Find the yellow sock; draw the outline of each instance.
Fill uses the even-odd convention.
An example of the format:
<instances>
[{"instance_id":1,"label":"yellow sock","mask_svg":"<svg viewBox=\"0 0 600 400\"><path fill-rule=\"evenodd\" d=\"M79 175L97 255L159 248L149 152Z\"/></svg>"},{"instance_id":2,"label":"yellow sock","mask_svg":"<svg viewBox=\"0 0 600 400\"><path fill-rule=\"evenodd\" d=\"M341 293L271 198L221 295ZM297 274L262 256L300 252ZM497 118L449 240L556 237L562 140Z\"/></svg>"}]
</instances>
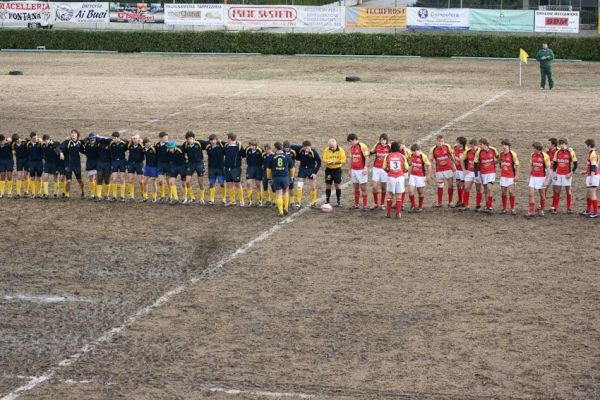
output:
<instances>
[{"instance_id":1,"label":"yellow sock","mask_svg":"<svg viewBox=\"0 0 600 400\"><path fill-rule=\"evenodd\" d=\"M257 199L257 203L261 203L262 201L262 192L261 190L257 190L256 193Z\"/></svg>"},{"instance_id":2,"label":"yellow sock","mask_svg":"<svg viewBox=\"0 0 600 400\"><path fill-rule=\"evenodd\" d=\"M277 208L280 215L282 215L284 212L284 199L278 197L276 200Z\"/></svg>"},{"instance_id":3,"label":"yellow sock","mask_svg":"<svg viewBox=\"0 0 600 400\"><path fill-rule=\"evenodd\" d=\"M21 179L17 179L16 184L16 192L19 197L22 193L22 185L23 183Z\"/></svg>"},{"instance_id":4,"label":"yellow sock","mask_svg":"<svg viewBox=\"0 0 600 400\"><path fill-rule=\"evenodd\" d=\"M188 188L188 194L190 199L195 201L196 199L195 193L191 185Z\"/></svg>"},{"instance_id":5,"label":"yellow sock","mask_svg":"<svg viewBox=\"0 0 600 400\"><path fill-rule=\"evenodd\" d=\"M97 184L95 189L95 193L97 198L101 198L102 197L103 185L101 184Z\"/></svg>"},{"instance_id":6,"label":"yellow sock","mask_svg":"<svg viewBox=\"0 0 600 400\"><path fill-rule=\"evenodd\" d=\"M212 204L213 203L215 202L216 192L216 188L214 187L210 187L209 190L209 200Z\"/></svg>"},{"instance_id":7,"label":"yellow sock","mask_svg":"<svg viewBox=\"0 0 600 400\"><path fill-rule=\"evenodd\" d=\"M161 198L166 198L167 190L166 184L162 183L160 183L160 190Z\"/></svg>"},{"instance_id":8,"label":"yellow sock","mask_svg":"<svg viewBox=\"0 0 600 400\"><path fill-rule=\"evenodd\" d=\"M67 193L66 182L67 181L62 181L64 182L60 182L61 187L64 194L68 197L69 195L69 193Z\"/></svg>"},{"instance_id":9,"label":"yellow sock","mask_svg":"<svg viewBox=\"0 0 600 400\"><path fill-rule=\"evenodd\" d=\"M60 183L56 181L54 181L53 184L53 193L54 195L58 195L59 193L59 189ZM46 193L46 189L44 189L45 194L49 194L50 193ZM49 187L49 182L45 182L46 185L47 183Z\"/></svg>"},{"instance_id":10,"label":"yellow sock","mask_svg":"<svg viewBox=\"0 0 600 400\"><path fill-rule=\"evenodd\" d=\"M239 188L238 191L238 195L240 203L243 203L244 201L244 192L243 188Z\"/></svg>"},{"instance_id":11,"label":"yellow sock","mask_svg":"<svg viewBox=\"0 0 600 400\"><path fill-rule=\"evenodd\" d=\"M120 184L120 196L121 198L125 198L126 189L126 185L127 184L124 183Z\"/></svg>"},{"instance_id":12,"label":"yellow sock","mask_svg":"<svg viewBox=\"0 0 600 400\"><path fill-rule=\"evenodd\" d=\"M184 197L184 201L187 201L189 192L189 188L184 184L182 187L183 197Z\"/></svg>"},{"instance_id":13,"label":"yellow sock","mask_svg":"<svg viewBox=\"0 0 600 400\"><path fill-rule=\"evenodd\" d=\"M231 188L233 189L229 189L229 199L231 203L235 203L235 189Z\"/></svg>"},{"instance_id":14,"label":"yellow sock","mask_svg":"<svg viewBox=\"0 0 600 400\"><path fill-rule=\"evenodd\" d=\"M302 190L301 188L297 188L296 191L296 200L298 204L301 204L302 202Z\"/></svg>"},{"instance_id":15,"label":"yellow sock","mask_svg":"<svg viewBox=\"0 0 600 400\"><path fill-rule=\"evenodd\" d=\"M148 193L145 189L141 192L143 193L143 197L144 199L148 199Z\"/></svg>"},{"instance_id":16,"label":"yellow sock","mask_svg":"<svg viewBox=\"0 0 600 400\"><path fill-rule=\"evenodd\" d=\"M9 179L11 180L8 180L7 185L7 192L10 196L12 194L13 184L13 179Z\"/></svg>"},{"instance_id":17,"label":"yellow sock","mask_svg":"<svg viewBox=\"0 0 600 400\"><path fill-rule=\"evenodd\" d=\"M89 188L91 196L95 196L96 192L96 182L92 181L90 182L89 183Z\"/></svg>"},{"instance_id":18,"label":"yellow sock","mask_svg":"<svg viewBox=\"0 0 600 400\"><path fill-rule=\"evenodd\" d=\"M133 183L129 183L129 195L131 199L134 199L135 197L135 184Z\"/></svg>"},{"instance_id":19,"label":"yellow sock","mask_svg":"<svg viewBox=\"0 0 600 400\"><path fill-rule=\"evenodd\" d=\"M226 199L227 191L228 190L224 187L221 187L221 197L223 200Z\"/></svg>"},{"instance_id":20,"label":"yellow sock","mask_svg":"<svg viewBox=\"0 0 600 400\"><path fill-rule=\"evenodd\" d=\"M202 202L206 201L205 200L205 189L203 188L201 189L199 189L199 200Z\"/></svg>"},{"instance_id":21,"label":"yellow sock","mask_svg":"<svg viewBox=\"0 0 600 400\"><path fill-rule=\"evenodd\" d=\"M113 198L116 198L117 196L118 188L118 184L116 183L111 183L112 193Z\"/></svg>"},{"instance_id":22,"label":"yellow sock","mask_svg":"<svg viewBox=\"0 0 600 400\"><path fill-rule=\"evenodd\" d=\"M5 180L1 180L0 183L0 196L3 196L5 192Z\"/></svg>"},{"instance_id":23,"label":"yellow sock","mask_svg":"<svg viewBox=\"0 0 600 400\"><path fill-rule=\"evenodd\" d=\"M317 190L312 190L311 193L311 205L315 205L317 201Z\"/></svg>"},{"instance_id":24,"label":"yellow sock","mask_svg":"<svg viewBox=\"0 0 600 400\"><path fill-rule=\"evenodd\" d=\"M157 200L158 196L158 192L153 192L153 200Z\"/></svg>"},{"instance_id":25,"label":"yellow sock","mask_svg":"<svg viewBox=\"0 0 600 400\"><path fill-rule=\"evenodd\" d=\"M29 194L31 187L31 181L29 177L27 177L25 181L25 194Z\"/></svg>"},{"instance_id":26,"label":"yellow sock","mask_svg":"<svg viewBox=\"0 0 600 400\"><path fill-rule=\"evenodd\" d=\"M251 203L253 199L253 189L249 188L248 190L247 188L247 201Z\"/></svg>"},{"instance_id":27,"label":"yellow sock","mask_svg":"<svg viewBox=\"0 0 600 400\"><path fill-rule=\"evenodd\" d=\"M40 181L36 181L35 183L36 189L36 193L39 195L43 194L42 193L42 182Z\"/></svg>"},{"instance_id":28,"label":"yellow sock","mask_svg":"<svg viewBox=\"0 0 600 400\"><path fill-rule=\"evenodd\" d=\"M284 211L289 211L290 199L289 192L283 194L283 199Z\"/></svg>"},{"instance_id":29,"label":"yellow sock","mask_svg":"<svg viewBox=\"0 0 600 400\"><path fill-rule=\"evenodd\" d=\"M268 202L272 201L271 200L271 195L270 197L271 192L269 190L265 190L264 192L263 190L263 198Z\"/></svg>"},{"instance_id":30,"label":"yellow sock","mask_svg":"<svg viewBox=\"0 0 600 400\"><path fill-rule=\"evenodd\" d=\"M171 196L174 200L178 201L178 192L177 188L175 184L171 185Z\"/></svg>"},{"instance_id":31,"label":"yellow sock","mask_svg":"<svg viewBox=\"0 0 600 400\"><path fill-rule=\"evenodd\" d=\"M143 184L140 182L138 186L139 186L139 192L142 197L144 197L144 192L145 194L146 190ZM145 198L147 198L147 193L146 196Z\"/></svg>"},{"instance_id":32,"label":"yellow sock","mask_svg":"<svg viewBox=\"0 0 600 400\"><path fill-rule=\"evenodd\" d=\"M43 182L43 194L47 196L49 195L49 182Z\"/></svg>"}]
</instances>

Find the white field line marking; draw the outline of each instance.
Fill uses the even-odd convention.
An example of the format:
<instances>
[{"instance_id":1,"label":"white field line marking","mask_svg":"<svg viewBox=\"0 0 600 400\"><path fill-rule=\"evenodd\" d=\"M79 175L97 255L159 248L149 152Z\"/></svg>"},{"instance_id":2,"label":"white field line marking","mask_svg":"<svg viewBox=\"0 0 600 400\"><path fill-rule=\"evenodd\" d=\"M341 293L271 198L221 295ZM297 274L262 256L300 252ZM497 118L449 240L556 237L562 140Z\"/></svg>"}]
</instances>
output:
<instances>
[{"instance_id":1,"label":"white field line marking","mask_svg":"<svg viewBox=\"0 0 600 400\"><path fill-rule=\"evenodd\" d=\"M91 303L95 301L87 298L81 298L73 296L63 295L37 295L18 293L16 294L6 294L2 296L2 299L6 301L17 302L25 302L48 303L73 302L86 302Z\"/></svg>"},{"instance_id":2,"label":"white field line marking","mask_svg":"<svg viewBox=\"0 0 600 400\"><path fill-rule=\"evenodd\" d=\"M0 399L1 400L16 400L21 394L31 390L53 377L58 371L75 363L83 356L92 351L102 344L110 341L119 333L152 311L170 302L173 297L183 292L201 280L222 269L225 264L244 254L255 245L267 239L287 224L291 223L311 209L303 208L273 226L220 260L205 270L199 276L191 278L188 282L165 293L151 304L139 310L128 318L120 325L111 329L82 347L81 349L47 370L40 377L35 377L25 384L16 388ZM506 90L497 94L477 107L448 123L441 128L430 133L416 142L421 143L427 140L461 120L473 114L510 91ZM323 202L324 196L320 196L319 202ZM351 182L346 182L343 186L348 186Z\"/></svg>"},{"instance_id":3,"label":"white field line marking","mask_svg":"<svg viewBox=\"0 0 600 400\"><path fill-rule=\"evenodd\" d=\"M215 387L208 387L207 390L214 393L215 392L228 394L235 395L241 395L239 394L248 395L252 395L266 397L284 398L288 397L306 399L310 399L315 396L307 394L299 393L277 392L262 391L242 390L221 388Z\"/></svg>"},{"instance_id":4,"label":"white field line marking","mask_svg":"<svg viewBox=\"0 0 600 400\"><path fill-rule=\"evenodd\" d=\"M193 109L197 109L208 106L210 104L208 103L204 103L197 105L193 107Z\"/></svg>"},{"instance_id":5,"label":"white field line marking","mask_svg":"<svg viewBox=\"0 0 600 400\"><path fill-rule=\"evenodd\" d=\"M251 88L244 89L238 92L225 96L225 98L230 98L237 97L247 92L259 89L265 86L263 85L257 85Z\"/></svg>"}]
</instances>

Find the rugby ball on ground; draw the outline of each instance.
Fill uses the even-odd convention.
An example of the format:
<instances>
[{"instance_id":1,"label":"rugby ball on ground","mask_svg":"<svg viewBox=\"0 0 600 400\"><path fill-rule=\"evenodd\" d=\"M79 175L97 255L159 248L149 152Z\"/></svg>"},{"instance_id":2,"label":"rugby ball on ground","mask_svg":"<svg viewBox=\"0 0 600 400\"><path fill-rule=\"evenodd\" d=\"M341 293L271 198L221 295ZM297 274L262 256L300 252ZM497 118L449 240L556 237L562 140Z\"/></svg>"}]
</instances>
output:
<instances>
[{"instance_id":1,"label":"rugby ball on ground","mask_svg":"<svg viewBox=\"0 0 600 400\"><path fill-rule=\"evenodd\" d=\"M325 212L329 212L333 211L333 207L330 204L326 203L320 207L321 211Z\"/></svg>"}]
</instances>

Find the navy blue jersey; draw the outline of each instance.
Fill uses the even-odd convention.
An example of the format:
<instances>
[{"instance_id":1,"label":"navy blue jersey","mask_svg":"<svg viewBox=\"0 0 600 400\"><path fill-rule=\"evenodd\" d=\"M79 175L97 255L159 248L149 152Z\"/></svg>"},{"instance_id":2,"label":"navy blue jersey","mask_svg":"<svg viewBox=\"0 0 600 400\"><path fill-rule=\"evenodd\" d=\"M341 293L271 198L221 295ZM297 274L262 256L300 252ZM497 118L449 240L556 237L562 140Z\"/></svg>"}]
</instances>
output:
<instances>
[{"instance_id":1,"label":"navy blue jersey","mask_svg":"<svg viewBox=\"0 0 600 400\"><path fill-rule=\"evenodd\" d=\"M186 162L185 154L183 149L179 146L177 146L172 153L170 150L168 154L170 164L174 166L185 166Z\"/></svg>"},{"instance_id":2,"label":"navy blue jersey","mask_svg":"<svg viewBox=\"0 0 600 400\"><path fill-rule=\"evenodd\" d=\"M294 161L288 154L282 153L275 153L272 158L269 159L269 163L266 167L272 170L272 177L290 177L290 169L294 168Z\"/></svg>"},{"instance_id":3,"label":"navy blue jersey","mask_svg":"<svg viewBox=\"0 0 600 400\"><path fill-rule=\"evenodd\" d=\"M28 154L29 158L29 161L42 161L43 159L43 152L42 141L35 142L37 143L29 142L27 145Z\"/></svg>"},{"instance_id":4,"label":"navy blue jersey","mask_svg":"<svg viewBox=\"0 0 600 400\"><path fill-rule=\"evenodd\" d=\"M94 161L98 160L98 153L99 147L97 143L92 144L88 141L84 141L83 152L86 156L88 161Z\"/></svg>"},{"instance_id":5,"label":"navy blue jersey","mask_svg":"<svg viewBox=\"0 0 600 400\"><path fill-rule=\"evenodd\" d=\"M106 163L110 164L111 158L110 148L106 145L100 145L102 146L98 146L98 162L101 163Z\"/></svg>"},{"instance_id":6,"label":"navy blue jersey","mask_svg":"<svg viewBox=\"0 0 600 400\"><path fill-rule=\"evenodd\" d=\"M78 140L74 141L69 139L62 142L59 147L61 152L64 154L64 158L65 164L72 165L80 165L81 163L80 153L84 152L84 147L82 142Z\"/></svg>"},{"instance_id":7,"label":"navy blue jersey","mask_svg":"<svg viewBox=\"0 0 600 400\"><path fill-rule=\"evenodd\" d=\"M246 148L245 153L246 160L248 167L262 167L263 163L263 154L264 154L263 150L259 147L257 147L254 151L253 151L250 147Z\"/></svg>"},{"instance_id":8,"label":"navy blue jersey","mask_svg":"<svg viewBox=\"0 0 600 400\"><path fill-rule=\"evenodd\" d=\"M271 154L264 153L263 156L263 167L264 177L266 177L266 170L270 164L270 160L273 158L274 154L275 153L269 153Z\"/></svg>"},{"instance_id":9,"label":"navy blue jersey","mask_svg":"<svg viewBox=\"0 0 600 400\"><path fill-rule=\"evenodd\" d=\"M129 154L128 162L133 163L138 163L143 162L144 158L144 153L143 148L141 143L136 144L138 145L133 144L133 142L129 142L127 147Z\"/></svg>"},{"instance_id":10,"label":"navy blue jersey","mask_svg":"<svg viewBox=\"0 0 600 400\"><path fill-rule=\"evenodd\" d=\"M165 143L159 142L154 145L156 154L157 160L158 163L165 164L169 163L169 157L168 153L167 144Z\"/></svg>"},{"instance_id":11,"label":"navy blue jersey","mask_svg":"<svg viewBox=\"0 0 600 400\"><path fill-rule=\"evenodd\" d=\"M59 144L51 141L42 145L43 149L43 156L44 162L48 164L57 165L60 158L59 153Z\"/></svg>"},{"instance_id":12,"label":"navy blue jersey","mask_svg":"<svg viewBox=\"0 0 600 400\"><path fill-rule=\"evenodd\" d=\"M223 145L219 142L213 146L214 145L210 144L206 147L207 156L208 160L208 169L218 169L222 170L224 165L224 149Z\"/></svg>"},{"instance_id":13,"label":"navy blue jersey","mask_svg":"<svg viewBox=\"0 0 600 400\"><path fill-rule=\"evenodd\" d=\"M111 161L122 161L126 160L126 154L128 147L128 142L123 140L118 142L117 144L117 142L113 140L109 146L110 151L111 155Z\"/></svg>"},{"instance_id":14,"label":"navy blue jersey","mask_svg":"<svg viewBox=\"0 0 600 400\"><path fill-rule=\"evenodd\" d=\"M27 160L28 158L27 142L22 142L20 143L14 142L13 145L13 149L17 160Z\"/></svg>"},{"instance_id":15,"label":"navy blue jersey","mask_svg":"<svg viewBox=\"0 0 600 400\"><path fill-rule=\"evenodd\" d=\"M233 144L225 144L224 157L224 167L229 168L237 168L241 167L242 159L245 155L244 149L238 142Z\"/></svg>"},{"instance_id":16,"label":"navy blue jersey","mask_svg":"<svg viewBox=\"0 0 600 400\"><path fill-rule=\"evenodd\" d=\"M297 154L297 159L300 163L300 168L311 169L316 175L321 166L321 159L318 153L315 149L311 149L308 153L303 147Z\"/></svg>"},{"instance_id":17,"label":"navy blue jersey","mask_svg":"<svg viewBox=\"0 0 600 400\"><path fill-rule=\"evenodd\" d=\"M155 147L150 147L148 148L144 148L143 153L144 151L144 155L146 162L146 166L153 167L157 167L158 163L157 158L156 151Z\"/></svg>"},{"instance_id":18,"label":"navy blue jersey","mask_svg":"<svg viewBox=\"0 0 600 400\"><path fill-rule=\"evenodd\" d=\"M0 144L0 160L6 161L7 160L12 160L13 158L13 147L11 143L3 143L5 144Z\"/></svg>"},{"instance_id":19,"label":"navy blue jersey","mask_svg":"<svg viewBox=\"0 0 600 400\"><path fill-rule=\"evenodd\" d=\"M183 145L183 150L187 157L189 163L203 163L203 151L205 147L201 142L195 141L191 144L186 141Z\"/></svg>"}]
</instances>

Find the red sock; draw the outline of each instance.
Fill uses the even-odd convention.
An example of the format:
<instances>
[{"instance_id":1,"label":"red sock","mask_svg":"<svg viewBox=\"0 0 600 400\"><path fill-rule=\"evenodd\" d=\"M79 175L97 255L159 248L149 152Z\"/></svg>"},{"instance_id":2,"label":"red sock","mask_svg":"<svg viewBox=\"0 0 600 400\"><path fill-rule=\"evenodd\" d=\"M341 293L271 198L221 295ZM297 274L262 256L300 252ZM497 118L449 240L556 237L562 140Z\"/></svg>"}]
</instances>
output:
<instances>
[{"instance_id":1,"label":"red sock","mask_svg":"<svg viewBox=\"0 0 600 400\"><path fill-rule=\"evenodd\" d=\"M381 204L382 206L384 205L385 193L386 192L381 192L380 195L381 200Z\"/></svg>"},{"instance_id":2,"label":"red sock","mask_svg":"<svg viewBox=\"0 0 600 400\"><path fill-rule=\"evenodd\" d=\"M358 206L360 197L360 191L355 191L354 194L354 205L357 206Z\"/></svg>"},{"instance_id":3,"label":"red sock","mask_svg":"<svg viewBox=\"0 0 600 400\"><path fill-rule=\"evenodd\" d=\"M529 206L529 212L532 213L535 211L535 203L531 203L530 201Z\"/></svg>"},{"instance_id":4,"label":"red sock","mask_svg":"<svg viewBox=\"0 0 600 400\"><path fill-rule=\"evenodd\" d=\"M597 200L593 200L592 203L593 209L593 213L594 215L598 214L598 200L596 199Z\"/></svg>"},{"instance_id":5,"label":"red sock","mask_svg":"<svg viewBox=\"0 0 600 400\"><path fill-rule=\"evenodd\" d=\"M493 204L493 197L489 196L488 197L486 203L486 207L490 209L492 208Z\"/></svg>"},{"instance_id":6,"label":"red sock","mask_svg":"<svg viewBox=\"0 0 600 400\"><path fill-rule=\"evenodd\" d=\"M514 195L511 195L509 196L510 200L510 204L511 210L514 210L515 208L515 197Z\"/></svg>"},{"instance_id":7,"label":"red sock","mask_svg":"<svg viewBox=\"0 0 600 400\"><path fill-rule=\"evenodd\" d=\"M567 209L569 209L569 211L572 207L572 194L568 193L570 194L567 194L566 198L567 204Z\"/></svg>"},{"instance_id":8,"label":"red sock","mask_svg":"<svg viewBox=\"0 0 600 400\"><path fill-rule=\"evenodd\" d=\"M375 207L376 206L379 204L379 200L378 195L379 197L379 192L375 191L373 191L373 195ZM383 202L383 199L382 200Z\"/></svg>"},{"instance_id":9,"label":"red sock","mask_svg":"<svg viewBox=\"0 0 600 400\"><path fill-rule=\"evenodd\" d=\"M417 208L423 208L423 205L424 197L419 197L419 202L418 200L419 207Z\"/></svg>"},{"instance_id":10,"label":"red sock","mask_svg":"<svg viewBox=\"0 0 600 400\"><path fill-rule=\"evenodd\" d=\"M592 200L589 198L587 198L586 201L587 201L587 205L586 210L587 212L591 212L592 210Z\"/></svg>"},{"instance_id":11,"label":"red sock","mask_svg":"<svg viewBox=\"0 0 600 400\"><path fill-rule=\"evenodd\" d=\"M454 188L448 188L448 203L451 204L453 200Z\"/></svg>"},{"instance_id":12,"label":"red sock","mask_svg":"<svg viewBox=\"0 0 600 400\"><path fill-rule=\"evenodd\" d=\"M385 201L387 201L387 210L386 208L387 214L390 214L392 210L392 200L393 199L389 198Z\"/></svg>"},{"instance_id":13,"label":"red sock","mask_svg":"<svg viewBox=\"0 0 600 400\"><path fill-rule=\"evenodd\" d=\"M406 192L403 192L401 195L401 199L402 203L404 203L406 195Z\"/></svg>"},{"instance_id":14,"label":"red sock","mask_svg":"<svg viewBox=\"0 0 600 400\"><path fill-rule=\"evenodd\" d=\"M547 199L544 198L540 199L540 210L543 211L544 211L545 207L546 200Z\"/></svg>"},{"instance_id":15,"label":"red sock","mask_svg":"<svg viewBox=\"0 0 600 400\"><path fill-rule=\"evenodd\" d=\"M558 211L559 204L560 200L560 195L558 194L554 194L553 197L553 203L552 208Z\"/></svg>"},{"instance_id":16,"label":"red sock","mask_svg":"<svg viewBox=\"0 0 600 400\"><path fill-rule=\"evenodd\" d=\"M463 188L459 188L457 189L458 193L458 198L459 203L463 203L462 202L464 191L464 189Z\"/></svg>"},{"instance_id":17,"label":"red sock","mask_svg":"<svg viewBox=\"0 0 600 400\"><path fill-rule=\"evenodd\" d=\"M506 209L507 205L507 195L502 195L502 208L505 209Z\"/></svg>"},{"instance_id":18,"label":"red sock","mask_svg":"<svg viewBox=\"0 0 600 400\"><path fill-rule=\"evenodd\" d=\"M396 215L400 215L401 213L402 204L402 200L400 199L396 199Z\"/></svg>"},{"instance_id":19,"label":"red sock","mask_svg":"<svg viewBox=\"0 0 600 400\"><path fill-rule=\"evenodd\" d=\"M440 205L442 204L443 198L443 188L438 188L437 191L437 204Z\"/></svg>"},{"instance_id":20,"label":"red sock","mask_svg":"<svg viewBox=\"0 0 600 400\"><path fill-rule=\"evenodd\" d=\"M468 207L469 204L470 192L465 192L467 191L463 192L462 201L463 205L466 207Z\"/></svg>"},{"instance_id":21,"label":"red sock","mask_svg":"<svg viewBox=\"0 0 600 400\"><path fill-rule=\"evenodd\" d=\"M413 207L414 209L415 205L415 196L413 195L409 195L409 200L412 208Z\"/></svg>"},{"instance_id":22,"label":"red sock","mask_svg":"<svg viewBox=\"0 0 600 400\"><path fill-rule=\"evenodd\" d=\"M362 195L362 204L363 208L366 208L368 203L368 197L366 193Z\"/></svg>"},{"instance_id":23,"label":"red sock","mask_svg":"<svg viewBox=\"0 0 600 400\"><path fill-rule=\"evenodd\" d=\"M476 207L480 207L483 198L483 194L478 192L476 195Z\"/></svg>"}]
</instances>

